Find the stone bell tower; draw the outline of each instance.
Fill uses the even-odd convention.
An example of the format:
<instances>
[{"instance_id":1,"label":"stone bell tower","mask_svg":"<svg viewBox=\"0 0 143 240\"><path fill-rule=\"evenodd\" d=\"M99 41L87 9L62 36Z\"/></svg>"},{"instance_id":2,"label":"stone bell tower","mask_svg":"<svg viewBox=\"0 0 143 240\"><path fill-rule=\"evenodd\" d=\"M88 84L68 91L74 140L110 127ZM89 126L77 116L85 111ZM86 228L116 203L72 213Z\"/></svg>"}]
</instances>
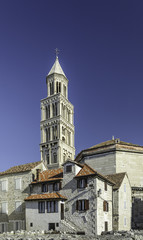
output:
<instances>
[{"instance_id":1,"label":"stone bell tower","mask_svg":"<svg viewBox=\"0 0 143 240\"><path fill-rule=\"evenodd\" d=\"M73 124L74 109L73 105L69 102L68 97L68 80L65 75L60 65L59 60L57 56L54 64L51 69L46 78L47 90L47 98L41 99L41 120L40 124L41 134L41 142L40 146L41 156L41 160L46 164L48 168L55 168L60 167L62 163L63 163L69 158L73 160L75 155L74 138L74 122Z\"/></svg>"}]
</instances>

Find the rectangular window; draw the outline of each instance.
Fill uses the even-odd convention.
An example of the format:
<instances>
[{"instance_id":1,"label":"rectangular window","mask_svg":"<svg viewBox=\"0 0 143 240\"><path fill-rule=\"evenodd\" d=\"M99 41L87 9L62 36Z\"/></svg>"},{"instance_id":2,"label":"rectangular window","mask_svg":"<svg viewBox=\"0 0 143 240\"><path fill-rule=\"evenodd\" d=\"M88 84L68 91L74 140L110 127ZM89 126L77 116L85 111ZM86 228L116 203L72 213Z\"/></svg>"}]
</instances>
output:
<instances>
[{"instance_id":1,"label":"rectangular window","mask_svg":"<svg viewBox=\"0 0 143 240\"><path fill-rule=\"evenodd\" d=\"M48 192L48 185L44 183L42 185L42 192Z\"/></svg>"},{"instance_id":2,"label":"rectangular window","mask_svg":"<svg viewBox=\"0 0 143 240\"><path fill-rule=\"evenodd\" d=\"M105 231L108 231L108 223L109 222L105 221Z\"/></svg>"},{"instance_id":3,"label":"rectangular window","mask_svg":"<svg viewBox=\"0 0 143 240\"><path fill-rule=\"evenodd\" d=\"M87 186L87 179L78 179L77 182L77 188L86 188Z\"/></svg>"},{"instance_id":4,"label":"rectangular window","mask_svg":"<svg viewBox=\"0 0 143 240\"><path fill-rule=\"evenodd\" d=\"M15 178L15 189L17 190L21 190L21 178L17 178L16 180Z\"/></svg>"},{"instance_id":5,"label":"rectangular window","mask_svg":"<svg viewBox=\"0 0 143 240\"><path fill-rule=\"evenodd\" d=\"M60 188L59 183L59 181L58 183L54 183L53 186L53 190L55 191L59 191L60 190L59 186Z\"/></svg>"},{"instance_id":6,"label":"rectangular window","mask_svg":"<svg viewBox=\"0 0 143 240\"><path fill-rule=\"evenodd\" d=\"M104 190L107 191L107 182L104 182Z\"/></svg>"},{"instance_id":7,"label":"rectangular window","mask_svg":"<svg viewBox=\"0 0 143 240\"><path fill-rule=\"evenodd\" d=\"M4 180L1 182L2 186L2 191L7 191L8 189L8 181L6 180Z\"/></svg>"},{"instance_id":8,"label":"rectangular window","mask_svg":"<svg viewBox=\"0 0 143 240\"><path fill-rule=\"evenodd\" d=\"M38 209L39 213L45 213L45 202L43 201L39 202L38 203Z\"/></svg>"},{"instance_id":9,"label":"rectangular window","mask_svg":"<svg viewBox=\"0 0 143 240\"><path fill-rule=\"evenodd\" d=\"M126 217L124 217L124 226L126 226Z\"/></svg>"},{"instance_id":10,"label":"rectangular window","mask_svg":"<svg viewBox=\"0 0 143 240\"><path fill-rule=\"evenodd\" d=\"M55 223L49 223L49 230L55 230Z\"/></svg>"},{"instance_id":11,"label":"rectangular window","mask_svg":"<svg viewBox=\"0 0 143 240\"><path fill-rule=\"evenodd\" d=\"M49 213L58 212L58 201L47 201L47 212Z\"/></svg>"},{"instance_id":12,"label":"rectangular window","mask_svg":"<svg viewBox=\"0 0 143 240\"><path fill-rule=\"evenodd\" d=\"M72 165L68 165L67 167L66 165L66 172L68 173L72 172Z\"/></svg>"},{"instance_id":13,"label":"rectangular window","mask_svg":"<svg viewBox=\"0 0 143 240\"><path fill-rule=\"evenodd\" d=\"M1 213L6 214L8 214L8 203L7 202L3 202L1 205Z\"/></svg>"},{"instance_id":14,"label":"rectangular window","mask_svg":"<svg viewBox=\"0 0 143 240\"><path fill-rule=\"evenodd\" d=\"M15 211L18 212L22 212L22 202L20 201L16 201L15 204Z\"/></svg>"},{"instance_id":15,"label":"rectangular window","mask_svg":"<svg viewBox=\"0 0 143 240\"><path fill-rule=\"evenodd\" d=\"M103 211L108 212L109 210L109 205L107 201L103 201Z\"/></svg>"},{"instance_id":16,"label":"rectangular window","mask_svg":"<svg viewBox=\"0 0 143 240\"><path fill-rule=\"evenodd\" d=\"M89 209L89 200L77 200L76 203L76 210L81 211L85 211Z\"/></svg>"},{"instance_id":17,"label":"rectangular window","mask_svg":"<svg viewBox=\"0 0 143 240\"><path fill-rule=\"evenodd\" d=\"M126 201L124 201L124 209L126 209Z\"/></svg>"},{"instance_id":18,"label":"rectangular window","mask_svg":"<svg viewBox=\"0 0 143 240\"><path fill-rule=\"evenodd\" d=\"M126 182L124 185L124 192L126 192Z\"/></svg>"}]
</instances>

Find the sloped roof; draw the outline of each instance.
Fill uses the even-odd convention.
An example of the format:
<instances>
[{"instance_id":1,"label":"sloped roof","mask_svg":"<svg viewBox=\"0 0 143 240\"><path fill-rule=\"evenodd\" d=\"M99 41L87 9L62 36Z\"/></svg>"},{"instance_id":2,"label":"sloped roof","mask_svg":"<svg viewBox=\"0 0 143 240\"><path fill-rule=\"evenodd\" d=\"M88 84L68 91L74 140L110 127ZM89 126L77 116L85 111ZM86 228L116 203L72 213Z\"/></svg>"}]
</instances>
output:
<instances>
[{"instance_id":1,"label":"sloped roof","mask_svg":"<svg viewBox=\"0 0 143 240\"><path fill-rule=\"evenodd\" d=\"M77 156L76 155L75 161L79 162L83 156L87 156L95 154L98 154L104 152L114 151L118 150L127 151L139 152L143 153L143 146L142 146L135 144L129 143L122 141L119 140L121 139L115 139L113 140L109 140L93 146L87 149L82 150Z\"/></svg>"},{"instance_id":2,"label":"sloped roof","mask_svg":"<svg viewBox=\"0 0 143 240\"><path fill-rule=\"evenodd\" d=\"M59 169L49 169L44 171L39 174L39 178L38 182L36 179L34 182L31 183L33 184L41 182L53 181L60 180L63 178L63 169L61 168L57 168Z\"/></svg>"},{"instance_id":3,"label":"sloped roof","mask_svg":"<svg viewBox=\"0 0 143 240\"><path fill-rule=\"evenodd\" d=\"M103 175L96 171L88 165L86 164L84 164L83 167L78 173L75 177L76 178L84 177L93 176L97 176L105 181L106 181L113 185L114 183L113 181L107 178L105 178L107 177Z\"/></svg>"},{"instance_id":4,"label":"sloped roof","mask_svg":"<svg viewBox=\"0 0 143 240\"><path fill-rule=\"evenodd\" d=\"M0 176L10 174L23 172L30 171L41 163L41 161L37 161L39 162L34 162L25 164L12 167L7 170L3 172L0 172Z\"/></svg>"},{"instance_id":5,"label":"sloped roof","mask_svg":"<svg viewBox=\"0 0 143 240\"><path fill-rule=\"evenodd\" d=\"M82 169L80 170L76 176L77 177L83 176L94 175L97 173L96 171L86 164L84 164Z\"/></svg>"},{"instance_id":6,"label":"sloped roof","mask_svg":"<svg viewBox=\"0 0 143 240\"><path fill-rule=\"evenodd\" d=\"M112 180L115 184L113 187L114 190L119 189L126 174L126 172L122 172L124 173L118 173L110 175L105 176L107 177L107 180L108 178L111 182Z\"/></svg>"},{"instance_id":7,"label":"sloped roof","mask_svg":"<svg viewBox=\"0 0 143 240\"><path fill-rule=\"evenodd\" d=\"M55 192L51 192L53 193L41 194L35 194L30 196L25 199L25 201L41 200L52 199L56 199L59 200L57 199L61 200L59 199L66 200L67 200L67 198L59 193Z\"/></svg>"},{"instance_id":8,"label":"sloped roof","mask_svg":"<svg viewBox=\"0 0 143 240\"><path fill-rule=\"evenodd\" d=\"M55 63L53 65L49 73L48 72L48 76L54 73L61 74L65 76L66 77L63 71L59 62L58 57L56 57Z\"/></svg>"}]
</instances>

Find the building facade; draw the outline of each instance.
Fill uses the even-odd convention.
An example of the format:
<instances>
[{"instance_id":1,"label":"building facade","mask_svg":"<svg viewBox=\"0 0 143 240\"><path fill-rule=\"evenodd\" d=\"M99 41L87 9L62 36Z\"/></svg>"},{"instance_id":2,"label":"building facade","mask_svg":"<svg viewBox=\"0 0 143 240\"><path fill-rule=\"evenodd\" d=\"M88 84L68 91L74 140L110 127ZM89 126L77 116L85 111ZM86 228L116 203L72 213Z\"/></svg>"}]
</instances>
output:
<instances>
[{"instance_id":1,"label":"building facade","mask_svg":"<svg viewBox=\"0 0 143 240\"><path fill-rule=\"evenodd\" d=\"M41 161L45 161L43 162L50 168L56 168L60 167L62 163L66 161L68 158L73 159L75 154L74 139L74 110L73 105L69 102L68 97L68 80L63 71L61 67L57 56L56 61L48 74L46 78L47 90L47 98L41 100L41 121L40 125L41 133L41 142L40 146L41 156Z\"/></svg>"},{"instance_id":2,"label":"building facade","mask_svg":"<svg viewBox=\"0 0 143 240\"><path fill-rule=\"evenodd\" d=\"M79 153L75 160L80 163L86 163L93 168L105 175L115 174L117 173L126 172L129 178L132 190L132 228L143 228L143 147L135 144L129 143L124 142L119 139L110 140L94 146L90 148L84 150Z\"/></svg>"},{"instance_id":3,"label":"building facade","mask_svg":"<svg viewBox=\"0 0 143 240\"><path fill-rule=\"evenodd\" d=\"M92 169L87 165L83 165L78 164L71 160L67 160L63 166L63 170L59 169L47 170L41 173L40 172L39 180L34 181L31 185L33 190L31 195L25 199L26 205L26 226L27 230L45 230L47 231L52 229L54 230L72 232L85 232L86 234L99 235L104 231L112 231L112 189L113 183L105 177L101 175Z\"/></svg>"},{"instance_id":4,"label":"building facade","mask_svg":"<svg viewBox=\"0 0 143 240\"><path fill-rule=\"evenodd\" d=\"M127 175L127 173L116 173L118 174L114 174L106 176L109 179L115 183L115 184L113 187L113 230L118 231L129 231L131 228L131 221L132 203L132 198L131 187L129 179Z\"/></svg>"},{"instance_id":5,"label":"building facade","mask_svg":"<svg viewBox=\"0 0 143 240\"><path fill-rule=\"evenodd\" d=\"M0 232L13 231L22 230L20 229L25 229L25 203L24 199L30 194L30 184L33 177L33 174L36 175L36 171L40 169L43 170L45 169L43 163L39 162L35 162L13 167L5 171L0 173Z\"/></svg>"}]
</instances>

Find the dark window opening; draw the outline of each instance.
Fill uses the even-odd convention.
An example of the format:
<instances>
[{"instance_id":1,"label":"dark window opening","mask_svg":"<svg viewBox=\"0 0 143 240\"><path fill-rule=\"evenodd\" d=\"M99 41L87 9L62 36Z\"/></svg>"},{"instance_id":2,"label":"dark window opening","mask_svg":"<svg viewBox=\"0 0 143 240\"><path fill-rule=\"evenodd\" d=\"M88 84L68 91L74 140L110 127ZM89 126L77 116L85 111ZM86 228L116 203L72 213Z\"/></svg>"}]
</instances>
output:
<instances>
[{"instance_id":1,"label":"dark window opening","mask_svg":"<svg viewBox=\"0 0 143 240\"><path fill-rule=\"evenodd\" d=\"M49 213L58 212L58 201L47 201L47 212Z\"/></svg>"},{"instance_id":2,"label":"dark window opening","mask_svg":"<svg viewBox=\"0 0 143 240\"><path fill-rule=\"evenodd\" d=\"M108 231L108 222L106 220L105 225L105 231Z\"/></svg>"},{"instance_id":3,"label":"dark window opening","mask_svg":"<svg viewBox=\"0 0 143 240\"><path fill-rule=\"evenodd\" d=\"M76 203L76 210L81 211L85 211L89 209L89 200L77 200Z\"/></svg>"},{"instance_id":4,"label":"dark window opening","mask_svg":"<svg viewBox=\"0 0 143 240\"><path fill-rule=\"evenodd\" d=\"M55 223L49 223L49 230L55 230Z\"/></svg>"},{"instance_id":5,"label":"dark window opening","mask_svg":"<svg viewBox=\"0 0 143 240\"><path fill-rule=\"evenodd\" d=\"M78 179L77 182L77 188L86 188L87 186L87 179Z\"/></svg>"},{"instance_id":6,"label":"dark window opening","mask_svg":"<svg viewBox=\"0 0 143 240\"><path fill-rule=\"evenodd\" d=\"M45 213L45 202L43 201L39 202L38 203L38 209L39 213Z\"/></svg>"},{"instance_id":7,"label":"dark window opening","mask_svg":"<svg viewBox=\"0 0 143 240\"><path fill-rule=\"evenodd\" d=\"M107 191L107 182L104 182L104 190Z\"/></svg>"},{"instance_id":8,"label":"dark window opening","mask_svg":"<svg viewBox=\"0 0 143 240\"><path fill-rule=\"evenodd\" d=\"M66 171L67 173L72 172L72 165L68 165L67 167L66 165Z\"/></svg>"},{"instance_id":9,"label":"dark window opening","mask_svg":"<svg viewBox=\"0 0 143 240\"><path fill-rule=\"evenodd\" d=\"M33 227L33 223L30 223L30 227Z\"/></svg>"}]
</instances>

